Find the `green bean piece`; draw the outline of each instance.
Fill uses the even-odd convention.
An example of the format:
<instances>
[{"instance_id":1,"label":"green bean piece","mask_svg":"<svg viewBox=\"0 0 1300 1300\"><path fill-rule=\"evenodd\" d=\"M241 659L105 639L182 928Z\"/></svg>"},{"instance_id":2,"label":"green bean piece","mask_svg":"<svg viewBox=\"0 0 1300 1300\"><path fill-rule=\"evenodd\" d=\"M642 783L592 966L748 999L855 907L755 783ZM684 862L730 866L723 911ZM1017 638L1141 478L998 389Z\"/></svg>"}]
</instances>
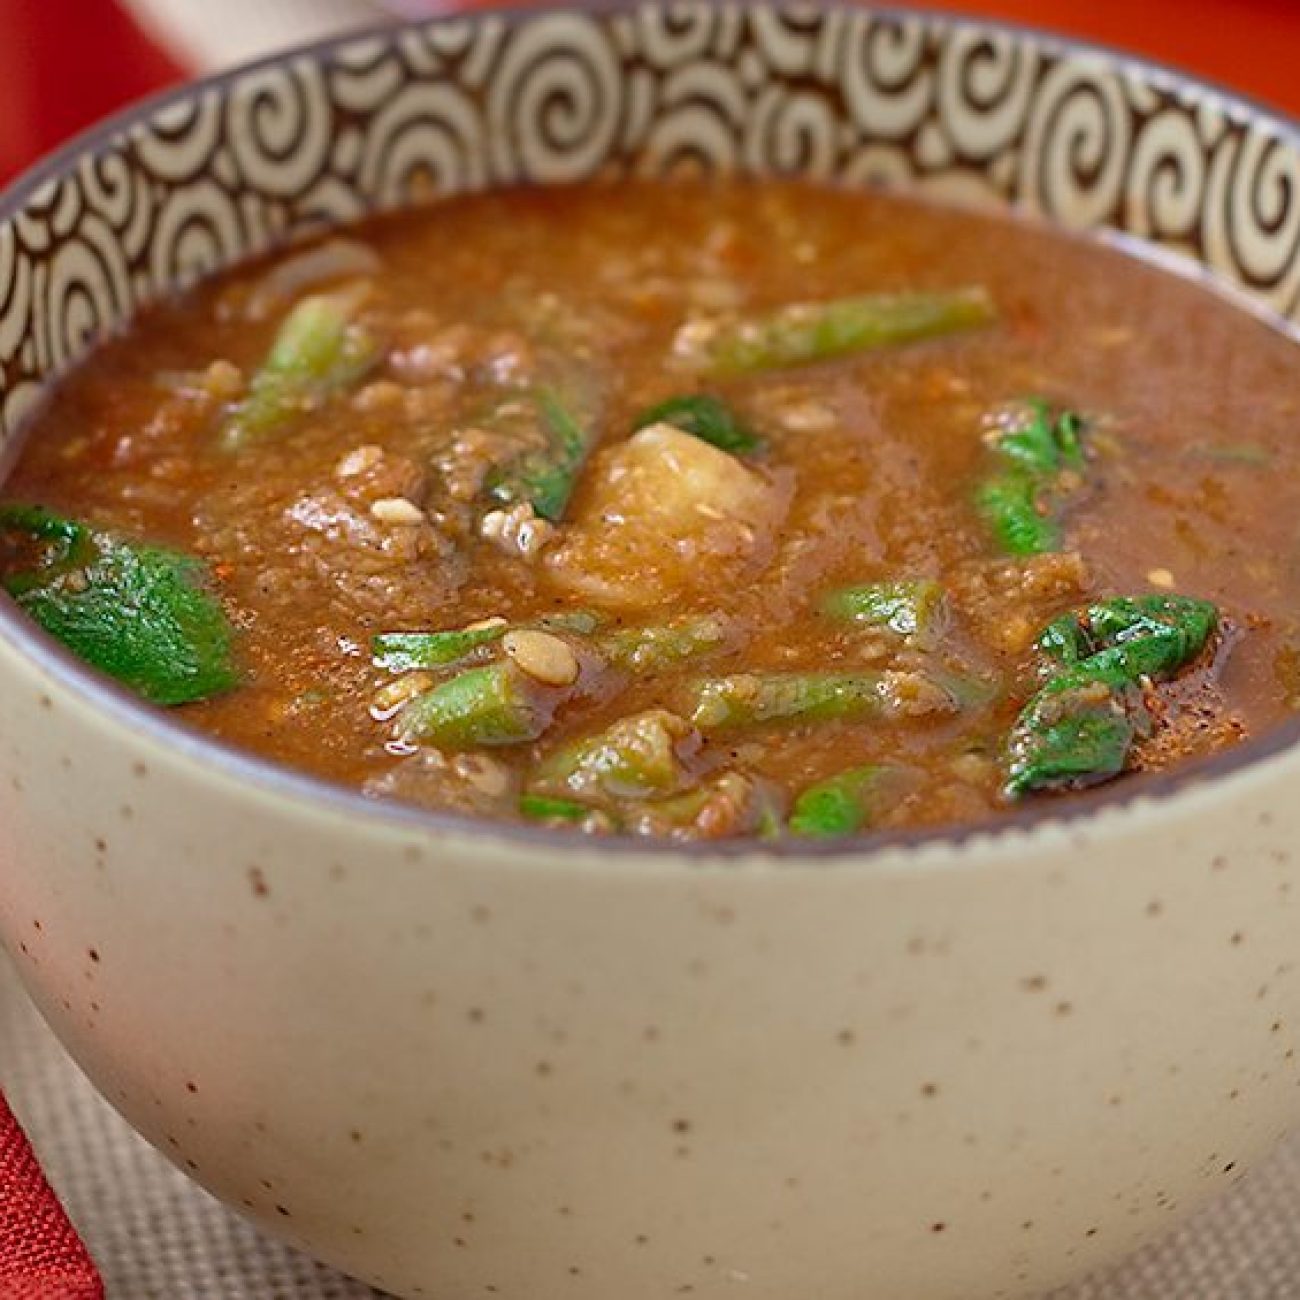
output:
<instances>
[{"instance_id":1,"label":"green bean piece","mask_svg":"<svg viewBox=\"0 0 1300 1300\"><path fill-rule=\"evenodd\" d=\"M794 802L788 828L795 834L817 837L833 837L852 834L869 826L880 814L891 793L898 793L903 770L892 766L872 764L851 768L806 788Z\"/></svg>"},{"instance_id":2,"label":"green bean piece","mask_svg":"<svg viewBox=\"0 0 1300 1300\"><path fill-rule=\"evenodd\" d=\"M522 816L536 821L575 823L582 822L592 815L594 809L572 800L525 793L519 798L519 810Z\"/></svg>"},{"instance_id":3,"label":"green bean piece","mask_svg":"<svg viewBox=\"0 0 1300 1300\"><path fill-rule=\"evenodd\" d=\"M1045 400L1034 397L1017 404L995 442L996 449L1005 460L1036 476L1050 476L1068 468L1082 470L1086 465L1082 437L1084 422L1080 416L1066 409L1056 414Z\"/></svg>"},{"instance_id":4,"label":"green bean piece","mask_svg":"<svg viewBox=\"0 0 1300 1300\"><path fill-rule=\"evenodd\" d=\"M631 824L634 829L647 834L678 836L694 831L712 837L752 834L762 839L777 839L784 831L783 808L779 790L771 783L734 771L724 771L709 778L693 788L675 796L637 805Z\"/></svg>"},{"instance_id":5,"label":"green bean piece","mask_svg":"<svg viewBox=\"0 0 1300 1300\"><path fill-rule=\"evenodd\" d=\"M973 675L969 672L955 670L944 664L933 663L926 666L922 679L938 690L950 701L954 711L969 712L983 709L995 702L1004 692L1004 688L997 681Z\"/></svg>"},{"instance_id":6,"label":"green bean piece","mask_svg":"<svg viewBox=\"0 0 1300 1300\"><path fill-rule=\"evenodd\" d=\"M372 638L372 655L375 666L394 672L447 667L462 662L481 648L498 642L510 628L504 620L489 626L446 631L381 633Z\"/></svg>"},{"instance_id":7,"label":"green bean piece","mask_svg":"<svg viewBox=\"0 0 1300 1300\"><path fill-rule=\"evenodd\" d=\"M541 686L507 660L464 671L411 700L397 717L397 738L408 743L423 742L450 749L518 744L537 740L547 728L565 692Z\"/></svg>"},{"instance_id":8,"label":"green bean piece","mask_svg":"<svg viewBox=\"0 0 1300 1300\"><path fill-rule=\"evenodd\" d=\"M252 380L247 396L231 410L221 427L221 444L230 451L282 431L294 418L334 394L356 385L380 359L381 349L373 335L354 320L363 296L354 290L304 297L285 317L264 362Z\"/></svg>"},{"instance_id":9,"label":"green bean piece","mask_svg":"<svg viewBox=\"0 0 1300 1300\"><path fill-rule=\"evenodd\" d=\"M468 628L437 631L393 632L376 634L371 641L372 656L375 666L394 672L405 672L417 669L434 669L455 666L474 656L477 651L499 642L512 627L562 631L589 637L600 625L599 617L585 610L555 612L527 622L512 625L503 619Z\"/></svg>"},{"instance_id":10,"label":"green bean piece","mask_svg":"<svg viewBox=\"0 0 1300 1300\"><path fill-rule=\"evenodd\" d=\"M596 792L618 798L643 798L673 794L687 781L680 752L691 745L695 738L688 724L681 718L660 708L620 719L601 732L564 745L541 762L531 784L541 792Z\"/></svg>"},{"instance_id":11,"label":"green bean piece","mask_svg":"<svg viewBox=\"0 0 1300 1300\"><path fill-rule=\"evenodd\" d=\"M585 610L564 610L541 616L531 625L543 630L568 632L580 636L591 636L602 626L603 619L601 615Z\"/></svg>"},{"instance_id":12,"label":"green bean piece","mask_svg":"<svg viewBox=\"0 0 1300 1300\"><path fill-rule=\"evenodd\" d=\"M1035 641L1048 680L1022 711L1009 736L1007 794L1014 798L1033 791L1096 783L1121 773L1133 742L1146 720L1142 684L1170 678L1201 653L1219 621L1218 610L1211 602L1178 594L1112 598L1054 619Z\"/></svg>"},{"instance_id":13,"label":"green bean piece","mask_svg":"<svg viewBox=\"0 0 1300 1300\"><path fill-rule=\"evenodd\" d=\"M686 364L703 373L721 377L754 373L812 364L858 353L948 335L988 325L996 319L996 309L985 288L975 287L950 291L866 295L823 302L787 305L763 316L720 320L689 326L679 335L678 352Z\"/></svg>"},{"instance_id":14,"label":"green bean piece","mask_svg":"<svg viewBox=\"0 0 1300 1300\"><path fill-rule=\"evenodd\" d=\"M597 404L594 386L585 378L574 378L537 390L533 399L546 444L491 472L486 483L489 497L503 505L530 504L537 516L556 523L563 517L583 467L598 438Z\"/></svg>"},{"instance_id":15,"label":"green bean piece","mask_svg":"<svg viewBox=\"0 0 1300 1300\"><path fill-rule=\"evenodd\" d=\"M641 412L632 423L635 431L659 423L666 423L728 452L735 453L750 453L760 450L764 444L762 439L738 417L723 399L705 393L672 397Z\"/></svg>"},{"instance_id":16,"label":"green bean piece","mask_svg":"<svg viewBox=\"0 0 1300 1300\"><path fill-rule=\"evenodd\" d=\"M641 674L664 670L680 663L705 656L726 646L733 636L732 624L718 615L686 616L665 624L639 628L621 628L602 635L597 642L598 649L610 664L626 671Z\"/></svg>"},{"instance_id":17,"label":"green bean piece","mask_svg":"<svg viewBox=\"0 0 1300 1300\"><path fill-rule=\"evenodd\" d=\"M1059 524L1045 513L1040 503L1039 486L1035 479L1023 471L1009 471L986 480L977 490L977 505L981 516L1002 550L1011 556L1022 557L1056 551L1061 547L1062 535Z\"/></svg>"},{"instance_id":18,"label":"green bean piece","mask_svg":"<svg viewBox=\"0 0 1300 1300\"><path fill-rule=\"evenodd\" d=\"M884 710L885 682L880 674L827 672L801 673L768 672L736 675L702 680L690 687L691 721L702 730L715 731L794 719L815 721L872 717Z\"/></svg>"},{"instance_id":19,"label":"green bean piece","mask_svg":"<svg viewBox=\"0 0 1300 1300\"><path fill-rule=\"evenodd\" d=\"M859 720L869 718L894 720L952 713L987 703L993 694L985 683L946 671L824 672L760 672L696 680L687 690L692 722L703 731L725 730L785 721Z\"/></svg>"},{"instance_id":20,"label":"green bean piece","mask_svg":"<svg viewBox=\"0 0 1300 1300\"><path fill-rule=\"evenodd\" d=\"M991 445L1001 468L984 479L975 490L977 511L1003 551L1013 556L1023 557L1059 550L1062 543L1062 530L1057 515L1058 501L1076 490L1086 466L1083 418L1069 410L1055 411L1041 398L1030 398L1014 404L1004 415Z\"/></svg>"},{"instance_id":21,"label":"green bean piece","mask_svg":"<svg viewBox=\"0 0 1300 1300\"><path fill-rule=\"evenodd\" d=\"M33 568L4 578L3 587L30 617L81 659L158 705L174 706L208 698L236 687L241 677L235 658L235 632L219 601L211 593L211 573L201 560L178 551L122 539L33 506L0 506L0 535L38 542L46 549Z\"/></svg>"},{"instance_id":22,"label":"green bean piece","mask_svg":"<svg viewBox=\"0 0 1300 1300\"><path fill-rule=\"evenodd\" d=\"M884 581L842 588L830 592L821 600L822 613L837 621L886 629L915 642L923 648L933 648L941 641L948 625L949 613L946 594L941 585L930 579Z\"/></svg>"}]
</instances>

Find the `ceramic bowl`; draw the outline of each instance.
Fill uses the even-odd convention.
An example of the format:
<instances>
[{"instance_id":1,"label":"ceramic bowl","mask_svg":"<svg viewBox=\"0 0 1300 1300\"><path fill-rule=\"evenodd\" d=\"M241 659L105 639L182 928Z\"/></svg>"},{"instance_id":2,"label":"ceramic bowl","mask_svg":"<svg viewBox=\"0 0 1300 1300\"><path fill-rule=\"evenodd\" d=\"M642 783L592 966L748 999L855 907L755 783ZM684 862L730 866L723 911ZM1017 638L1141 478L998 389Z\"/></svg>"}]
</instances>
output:
<instances>
[{"instance_id":1,"label":"ceramic bowl","mask_svg":"<svg viewBox=\"0 0 1300 1300\"><path fill-rule=\"evenodd\" d=\"M636 848L388 808L221 748L93 678L5 606L0 616L0 929L32 994L76 1059L135 1127L210 1190L272 1231L400 1296L532 1300L991 1300L1036 1292L1122 1254L1243 1174L1300 1111L1299 753L1294 729L1178 775L984 830L911 835L831 852ZM294 53L148 103L71 146L18 186L0 206L0 418L10 451L49 381L141 304L273 244L435 192L639 174L734 170L906 188L1125 240L1284 318L1300 291L1300 152L1293 127L1188 78L1028 32L937 17L758 2L481 16L373 33Z\"/></svg>"}]
</instances>

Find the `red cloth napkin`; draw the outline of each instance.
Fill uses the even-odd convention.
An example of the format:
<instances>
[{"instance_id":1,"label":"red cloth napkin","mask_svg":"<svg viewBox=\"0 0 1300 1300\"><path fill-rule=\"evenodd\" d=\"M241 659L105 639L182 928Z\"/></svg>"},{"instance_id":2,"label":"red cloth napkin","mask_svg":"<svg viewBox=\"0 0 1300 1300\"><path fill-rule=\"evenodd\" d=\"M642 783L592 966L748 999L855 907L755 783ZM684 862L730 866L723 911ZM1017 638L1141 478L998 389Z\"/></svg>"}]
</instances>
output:
<instances>
[{"instance_id":1,"label":"red cloth napkin","mask_svg":"<svg viewBox=\"0 0 1300 1300\"><path fill-rule=\"evenodd\" d=\"M0 1095L0 1300L104 1300L104 1287L89 1256L37 1164L30 1147L10 1110Z\"/></svg>"}]
</instances>

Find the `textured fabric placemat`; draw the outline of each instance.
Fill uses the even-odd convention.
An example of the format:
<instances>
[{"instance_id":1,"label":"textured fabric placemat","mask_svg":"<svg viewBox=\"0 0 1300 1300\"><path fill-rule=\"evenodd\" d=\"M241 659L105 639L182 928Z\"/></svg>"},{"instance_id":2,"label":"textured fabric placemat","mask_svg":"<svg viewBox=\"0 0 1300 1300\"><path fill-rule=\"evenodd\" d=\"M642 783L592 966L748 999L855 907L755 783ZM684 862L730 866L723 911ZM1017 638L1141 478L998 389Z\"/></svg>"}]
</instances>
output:
<instances>
[{"instance_id":1,"label":"textured fabric placemat","mask_svg":"<svg viewBox=\"0 0 1300 1300\"><path fill-rule=\"evenodd\" d=\"M39 1019L0 954L0 1085L26 1130L49 1177L104 1275L109 1300L380 1300L379 1293L350 1280L265 1237L199 1189L131 1131L91 1087ZM1295 1140L1232 1193L1157 1246L1129 1261L1119 1271L1056 1294L1050 1300L1300 1300L1300 1140Z\"/></svg>"}]
</instances>

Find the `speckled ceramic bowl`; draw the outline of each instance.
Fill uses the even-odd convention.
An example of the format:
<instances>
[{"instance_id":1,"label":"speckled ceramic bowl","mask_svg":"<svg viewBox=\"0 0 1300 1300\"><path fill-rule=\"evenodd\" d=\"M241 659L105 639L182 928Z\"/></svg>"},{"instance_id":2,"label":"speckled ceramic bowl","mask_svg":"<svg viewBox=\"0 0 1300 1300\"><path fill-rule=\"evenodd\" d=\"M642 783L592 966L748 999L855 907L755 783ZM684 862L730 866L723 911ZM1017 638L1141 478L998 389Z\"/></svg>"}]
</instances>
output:
<instances>
[{"instance_id":1,"label":"speckled ceramic bowl","mask_svg":"<svg viewBox=\"0 0 1300 1300\"><path fill-rule=\"evenodd\" d=\"M816 855L797 848L730 853L634 848L386 808L223 749L94 679L5 606L0 618L0 928L33 994L70 1050L131 1122L207 1187L276 1232L401 1296L535 1300L990 1300L1035 1292L1119 1255L1242 1174L1300 1112L1299 750L1295 730L1179 775L976 833L930 833ZM1292 126L1173 74L1019 31L935 18L760 3L464 19L348 39L178 91L81 140L12 191L0 207L0 438L12 444L47 382L139 304L263 247L423 192L703 167L907 186L1126 237L1285 317L1300 293L1300 153Z\"/></svg>"}]
</instances>

